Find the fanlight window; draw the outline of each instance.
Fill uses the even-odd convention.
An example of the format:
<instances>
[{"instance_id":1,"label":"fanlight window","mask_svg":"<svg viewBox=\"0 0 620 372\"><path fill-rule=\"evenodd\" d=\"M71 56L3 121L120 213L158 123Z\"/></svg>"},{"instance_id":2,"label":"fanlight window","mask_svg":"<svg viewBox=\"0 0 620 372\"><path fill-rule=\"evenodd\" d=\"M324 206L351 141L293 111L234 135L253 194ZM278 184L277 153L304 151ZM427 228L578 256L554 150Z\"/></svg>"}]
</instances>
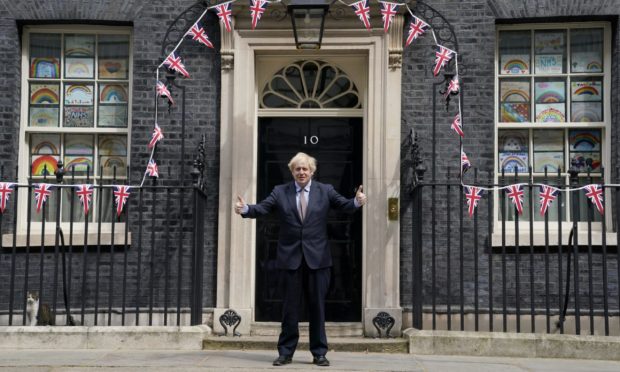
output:
<instances>
[{"instance_id":1,"label":"fanlight window","mask_svg":"<svg viewBox=\"0 0 620 372\"><path fill-rule=\"evenodd\" d=\"M260 108L291 108L310 109L333 108L361 108L361 102L358 89L348 76L341 70L332 64L321 61L298 61L287 66L276 73L266 85L261 95Z\"/></svg>"}]
</instances>

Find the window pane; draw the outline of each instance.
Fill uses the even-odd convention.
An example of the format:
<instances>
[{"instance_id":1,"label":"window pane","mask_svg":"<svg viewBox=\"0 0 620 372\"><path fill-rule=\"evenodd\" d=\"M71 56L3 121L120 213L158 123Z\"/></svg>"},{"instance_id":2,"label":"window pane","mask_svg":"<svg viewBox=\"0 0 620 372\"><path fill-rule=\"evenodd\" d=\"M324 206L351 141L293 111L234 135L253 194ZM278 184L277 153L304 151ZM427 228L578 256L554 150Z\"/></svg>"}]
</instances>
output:
<instances>
[{"instance_id":1,"label":"window pane","mask_svg":"<svg viewBox=\"0 0 620 372\"><path fill-rule=\"evenodd\" d=\"M504 210L504 214L506 221L515 221L515 213L517 210L515 205L509 195L510 190L506 189L500 193L504 200L500 202L500 211L503 203ZM523 195L522 214L517 216L519 221L529 221L530 217L530 194L529 187L524 185L522 189L523 191ZM529 179L521 177L517 178L513 176L508 176L501 180L502 184L506 184L527 183ZM507 225L507 228L513 228L515 224ZM502 219L501 213L499 219Z\"/></svg>"},{"instance_id":2,"label":"window pane","mask_svg":"<svg viewBox=\"0 0 620 372\"><path fill-rule=\"evenodd\" d=\"M564 130L533 130L534 172L545 172L545 168L548 173L555 173L559 170L565 169L564 154Z\"/></svg>"},{"instance_id":3,"label":"window pane","mask_svg":"<svg viewBox=\"0 0 620 372\"><path fill-rule=\"evenodd\" d=\"M582 190L574 192L574 196L577 200L578 212L577 221L586 222L589 220L593 222L602 222L602 215L598 212L597 208L587 196L585 190ZM601 184L602 179L591 177L581 177L579 180L579 185L582 186L590 184ZM581 235L579 239L581 243L587 242L587 235ZM571 221L574 217L573 211L571 207ZM604 205L604 197L603 199L603 207Z\"/></svg>"},{"instance_id":4,"label":"window pane","mask_svg":"<svg viewBox=\"0 0 620 372\"><path fill-rule=\"evenodd\" d=\"M34 191L36 188L36 183L40 183L55 184L56 182L54 177L49 177L45 179L38 179L30 189L29 196L30 200L31 218L31 222L42 222L44 216L46 222L56 222L57 201L59 189L54 187L50 189L51 193L49 194L45 203L41 205L39 212L37 212L37 203L35 200L35 195ZM40 230L36 233L40 234Z\"/></svg>"},{"instance_id":5,"label":"window pane","mask_svg":"<svg viewBox=\"0 0 620 372\"><path fill-rule=\"evenodd\" d=\"M564 192L558 192L556 198L549 205L546 213L549 217L549 221L558 221L558 208L561 208L560 215L562 216L561 220L566 221L566 198L568 194ZM544 221L545 217L541 213L540 186L536 187L533 187L534 209L534 221ZM565 183L565 178L561 177L548 177L546 181L542 178L534 178L535 183L545 184L550 186L559 187Z\"/></svg>"},{"instance_id":6,"label":"window pane","mask_svg":"<svg viewBox=\"0 0 620 372\"><path fill-rule=\"evenodd\" d=\"M74 83L65 83L64 114L64 127L92 127L94 124L94 84Z\"/></svg>"},{"instance_id":7,"label":"window pane","mask_svg":"<svg viewBox=\"0 0 620 372\"><path fill-rule=\"evenodd\" d=\"M99 101L98 126L103 127L127 127L127 120L128 84L99 84Z\"/></svg>"},{"instance_id":8,"label":"window pane","mask_svg":"<svg viewBox=\"0 0 620 372\"><path fill-rule=\"evenodd\" d=\"M126 211L132 199L138 196L138 193L136 189L130 191L131 194L124 207L120 217L118 217L116 210L116 206L113 194L113 188L109 187L101 188L102 201L97 200L97 207L101 206L101 211L96 215L101 216L101 221L110 223L114 219L116 219L116 222L126 222ZM104 185L109 185L114 184L109 181L104 183Z\"/></svg>"},{"instance_id":9,"label":"window pane","mask_svg":"<svg viewBox=\"0 0 620 372\"><path fill-rule=\"evenodd\" d=\"M116 177L126 177L127 169L127 141L126 136L112 135L99 135L99 167L102 168L103 176L109 177L116 175Z\"/></svg>"},{"instance_id":10,"label":"window pane","mask_svg":"<svg viewBox=\"0 0 620 372\"><path fill-rule=\"evenodd\" d=\"M77 176L85 176L88 170L90 176L92 177L93 172L94 148L94 139L92 135L65 135L64 160L65 168L69 175L75 174Z\"/></svg>"},{"instance_id":11,"label":"window pane","mask_svg":"<svg viewBox=\"0 0 620 372\"><path fill-rule=\"evenodd\" d=\"M604 118L603 115L603 105L602 101L603 95L603 81L602 77L586 77L588 78L574 79L571 83L571 120L574 122L602 122Z\"/></svg>"},{"instance_id":12,"label":"window pane","mask_svg":"<svg viewBox=\"0 0 620 372\"><path fill-rule=\"evenodd\" d=\"M30 83L29 126L36 127L57 127L59 124L60 84Z\"/></svg>"},{"instance_id":13,"label":"window pane","mask_svg":"<svg viewBox=\"0 0 620 372\"><path fill-rule=\"evenodd\" d=\"M501 31L499 37L499 49L500 61L499 70L500 74L509 74L513 75L526 74L530 73L531 34L531 32L527 30L525 31Z\"/></svg>"},{"instance_id":14,"label":"window pane","mask_svg":"<svg viewBox=\"0 0 620 372\"><path fill-rule=\"evenodd\" d=\"M530 122L530 104L531 100L530 95L530 83L529 79L502 79L500 82L500 122Z\"/></svg>"},{"instance_id":15,"label":"window pane","mask_svg":"<svg viewBox=\"0 0 620 372\"><path fill-rule=\"evenodd\" d=\"M569 131L569 145L571 166L576 166L580 172L585 172L589 171L594 172L601 172L601 129L578 129Z\"/></svg>"},{"instance_id":16,"label":"window pane","mask_svg":"<svg viewBox=\"0 0 620 372\"><path fill-rule=\"evenodd\" d=\"M528 149L529 141L528 130L500 130L499 133L498 143L499 147L499 159L498 161L500 173L503 169L507 173L515 173L515 167L518 173L527 173L530 162Z\"/></svg>"},{"instance_id":17,"label":"window pane","mask_svg":"<svg viewBox=\"0 0 620 372\"><path fill-rule=\"evenodd\" d=\"M30 72L29 76L32 78L60 78L61 34L38 34L34 33L30 35Z\"/></svg>"},{"instance_id":18,"label":"window pane","mask_svg":"<svg viewBox=\"0 0 620 372\"><path fill-rule=\"evenodd\" d=\"M566 73L566 31L560 30L541 30L535 32L535 74L549 74Z\"/></svg>"},{"instance_id":19,"label":"window pane","mask_svg":"<svg viewBox=\"0 0 620 372\"><path fill-rule=\"evenodd\" d=\"M68 222L73 221L76 223L85 221L85 217L84 208L80 199L76 193L76 188L62 188L61 217L62 222ZM97 190L93 192L89 206L89 221L92 222ZM72 184L81 184L86 182L85 178L84 180L75 180ZM80 226L76 226L78 229Z\"/></svg>"},{"instance_id":20,"label":"window pane","mask_svg":"<svg viewBox=\"0 0 620 372\"><path fill-rule=\"evenodd\" d=\"M94 55L95 35L65 35L65 78L94 78Z\"/></svg>"},{"instance_id":21,"label":"window pane","mask_svg":"<svg viewBox=\"0 0 620 372\"><path fill-rule=\"evenodd\" d=\"M579 73L582 72L603 72L603 29L599 28L595 29L577 29L571 30L571 72Z\"/></svg>"},{"instance_id":22,"label":"window pane","mask_svg":"<svg viewBox=\"0 0 620 372\"><path fill-rule=\"evenodd\" d=\"M30 141L31 167L31 176L51 176L58 168L57 164L60 156L60 135L54 134L30 134Z\"/></svg>"},{"instance_id":23,"label":"window pane","mask_svg":"<svg viewBox=\"0 0 620 372\"><path fill-rule=\"evenodd\" d=\"M536 122L566 122L566 86L564 78L537 78L535 81Z\"/></svg>"},{"instance_id":24,"label":"window pane","mask_svg":"<svg viewBox=\"0 0 620 372\"><path fill-rule=\"evenodd\" d=\"M129 39L128 35L99 35L98 40L98 48L99 66L98 70L100 79L128 79Z\"/></svg>"}]
</instances>

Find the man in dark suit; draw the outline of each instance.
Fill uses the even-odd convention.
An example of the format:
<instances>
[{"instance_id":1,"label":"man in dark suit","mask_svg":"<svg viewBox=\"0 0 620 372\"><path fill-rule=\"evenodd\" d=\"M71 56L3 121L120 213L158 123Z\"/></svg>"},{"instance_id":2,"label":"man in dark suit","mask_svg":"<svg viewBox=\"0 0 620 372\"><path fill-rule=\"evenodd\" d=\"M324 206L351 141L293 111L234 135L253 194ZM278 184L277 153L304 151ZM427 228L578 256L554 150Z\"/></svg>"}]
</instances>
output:
<instances>
[{"instance_id":1,"label":"man in dark suit","mask_svg":"<svg viewBox=\"0 0 620 372\"><path fill-rule=\"evenodd\" d=\"M325 327L325 300L329 285L332 260L328 243L327 228L327 219L330 208L352 213L365 204L367 199L360 186L357 191L355 198L347 199L334 190L333 186L312 180L316 167L316 159L304 153L297 153L288 164L294 181L275 187L269 196L256 205L247 205L239 195L235 204L235 212L245 218L255 218L273 212L278 212L280 227L277 251L277 267L281 269L285 286L281 331L278 342L279 357L273 362L274 367L291 363L299 338L298 324L300 316L300 305L305 283L309 308L310 350L313 356L313 363L319 366L330 366L326 355L328 348Z\"/></svg>"}]
</instances>

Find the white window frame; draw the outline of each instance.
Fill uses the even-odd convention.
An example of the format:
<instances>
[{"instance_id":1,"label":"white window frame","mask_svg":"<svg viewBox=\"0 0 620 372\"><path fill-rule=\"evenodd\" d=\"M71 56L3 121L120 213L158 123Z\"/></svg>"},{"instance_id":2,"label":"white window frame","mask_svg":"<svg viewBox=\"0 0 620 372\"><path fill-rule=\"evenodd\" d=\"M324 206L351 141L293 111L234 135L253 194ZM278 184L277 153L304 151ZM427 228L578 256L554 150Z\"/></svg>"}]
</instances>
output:
<instances>
[{"instance_id":1,"label":"white window frame","mask_svg":"<svg viewBox=\"0 0 620 372\"><path fill-rule=\"evenodd\" d=\"M130 154L131 142L133 79L133 31L131 27L123 26L54 25L43 26L25 26L22 33L21 94L21 107L19 141L18 182L23 184L27 183L30 171L30 150L27 138L29 134L36 133L83 134L123 134L127 136L127 164L131 164ZM128 115L126 128L99 128L95 126L87 128L38 127L29 127L29 110L30 94L29 83L31 79L29 75L30 63L30 33L90 34L127 35L129 40L128 67L128 76L126 80L114 80L114 82L126 83L128 87L128 98L127 107ZM19 195L17 227L18 243L23 240L27 230L27 221L28 195L27 190L22 188ZM97 240L92 237L97 234L98 225L95 202L98 198L94 197L91 213L95 213L93 221L89 222L89 244L96 244ZM42 223L32 221L31 226L31 244L40 243ZM98 44L95 44L94 77L85 81L93 81L96 93L94 99L98 99L99 92L97 75L98 67ZM125 223L115 223L115 241L119 244L124 243L124 235ZM54 244L49 235L56 229L56 222L45 222L45 245ZM60 83L60 100L64 100L64 83L78 81L82 79L64 78L64 71L60 71L62 78L53 80ZM74 244L80 244L84 226L84 222L75 222L72 227L78 235L74 240ZM106 234L102 239L102 244L109 242L112 222L101 223L101 231ZM61 39L61 70L64 70L65 63L64 48L64 35ZM94 140L94 158L97 158L98 141L95 135ZM60 222L60 226L67 232L70 222ZM100 177L95 178L91 174L90 183L97 184ZM94 123L96 123L99 110L94 109ZM70 180L71 172L66 172L65 181ZM63 121L63 113L61 109L59 121ZM103 177L104 181L112 177ZM39 78L32 78L32 80L42 80ZM123 180L122 176L116 179ZM9 238L5 235L3 239Z\"/></svg>"},{"instance_id":2,"label":"white window frame","mask_svg":"<svg viewBox=\"0 0 620 372\"><path fill-rule=\"evenodd\" d=\"M533 160L532 129L601 129L601 162L604 169L603 177L609 183L610 178L611 150L611 28L610 22L575 22L571 23L536 23L505 25L496 25L494 77L494 183L498 183L501 177L499 169L499 130L506 129L514 129L529 130L530 134L528 147L530 164ZM603 76L603 111L604 121L600 123L570 122L571 117L570 104L570 76ZM569 63L571 56L569 30L580 29L603 28L603 57L604 69L602 73L571 73ZM566 105L567 121L563 123L535 123L535 107L534 86L532 77L566 77ZM566 73L556 74L535 74L534 63L534 32L540 30L565 30L567 35L566 42L566 56L567 68ZM500 76L504 78L530 78L531 84L530 103L531 123L500 123L500 97ZM532 31L530 73L519 75L500 75L499 68L500 64L499 45L501 31L526 31ZM494 212L493 246L501 245L502 226L499 194L495 193ZM530 245L529 228L530 222L519 220L520 245ZM534 221L534 245L541 245L544 241L544 221ZM506 245L514 245L515 221L506 221ZM549 221L549 245L557 245L557 221ZM572 220L562 221L563 240L566 244L568 233L572 227ZM600 233L593 233L602 230L602 224L598 222L592 222L593 237L600 242ZM570 199L565 197L570 194L565 193L563 199L568 219L570 217ZM612 208L611 193L606 192L605 207L609 212ZM606 213L606 225L608 231L612 231L612 218L611 213ZM611 246L616 244L615 234L607 233L607 241ZM587 222L578 222L578 231L588 231ZM568 139L565 135L565 159L569 156ZM562 175L568 185L569 179L567 171L563 170ZM514 173L506 172L506 179L514 178ZM534 200L534 213L537 213L538 200ZM533 173L534 177L541 177L543 173ZM556 173L549 173L549 178L555 177ZM526 174L520 174L518 178L525 178ZM595 173L592 177L597 177L601 173ZM585 173L579 177L588 177ZM583 234L579 240L583 241Z\"/></svg>"}]
</instances>

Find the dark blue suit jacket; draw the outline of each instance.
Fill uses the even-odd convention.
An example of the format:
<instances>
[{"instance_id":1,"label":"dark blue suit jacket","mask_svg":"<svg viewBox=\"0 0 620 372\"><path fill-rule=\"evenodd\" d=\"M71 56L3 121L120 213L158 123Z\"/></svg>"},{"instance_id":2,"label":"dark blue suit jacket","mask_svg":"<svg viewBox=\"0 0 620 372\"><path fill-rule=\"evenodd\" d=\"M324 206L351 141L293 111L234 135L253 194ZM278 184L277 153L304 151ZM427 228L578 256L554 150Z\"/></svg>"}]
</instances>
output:
<instances>
[{"instance_id":1,"label":"dark blue suit jacket","mask_svg":"<svg viewBox=\"0 0 620 372\"><path fill-rule=\"evenodd\" d=\"M249 211L241 217L248 218L255 218L275 211L279 214L280 226L277 254L277 267L281 269L294 270L301 266L302 252L309 268L314 269L332 267L332 260L328 243L327 229L328 213L331 208L345 212L352 213L357 210L354 204L354 198L347 199L334 190L333 186L312 180L308 202L308 207L303 224L300 218L296 202L296 190L294 181L275 187L269 196L259 203L254 205L248 205Z\"/></svg>"}]
</instances>

